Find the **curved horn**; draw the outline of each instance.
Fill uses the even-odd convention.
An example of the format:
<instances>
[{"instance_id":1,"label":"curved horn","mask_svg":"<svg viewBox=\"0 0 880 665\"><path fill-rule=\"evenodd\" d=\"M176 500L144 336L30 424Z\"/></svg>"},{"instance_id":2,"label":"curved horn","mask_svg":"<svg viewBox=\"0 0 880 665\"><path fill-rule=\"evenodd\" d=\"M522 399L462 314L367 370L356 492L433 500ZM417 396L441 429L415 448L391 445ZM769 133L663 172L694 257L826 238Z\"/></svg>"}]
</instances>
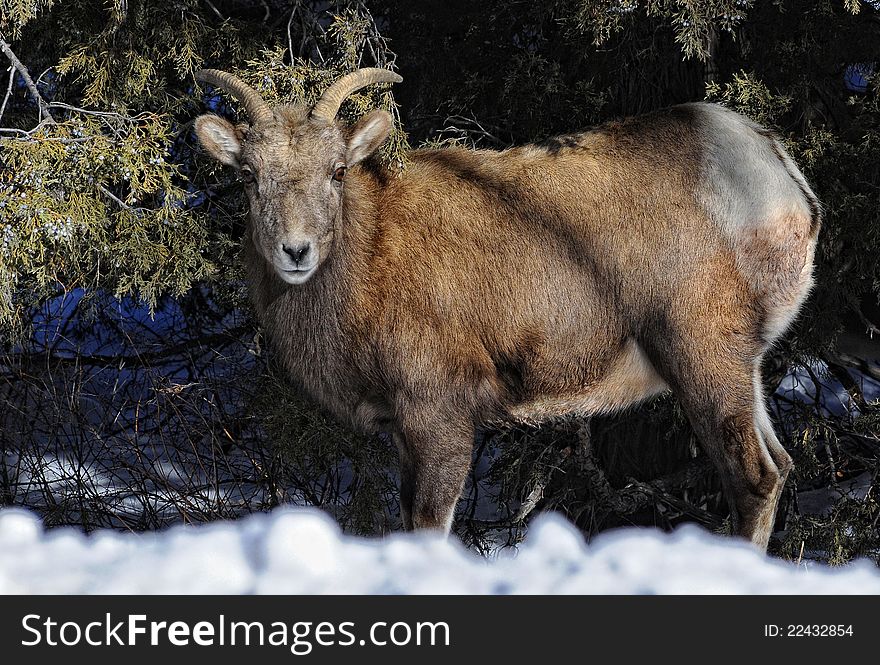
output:
<instances>
[{"instance_id":1,"label":"curved horn","mask_svg":"<svg viewBox=\"0 0 880 665\"><path fill-rule=\"evenodd\" d=\"M378 68L362 68L343 77L334 83L326 90L310 112L310 117L329 124L333 121L343 101L352 93L364 87L374 83L398 83L403 80L401 76L389 70Z\"/></svg>"},{"instance_id":2,"label":"curved horn","mask_svg":"<svg viewBox=\"0 0 880 665\"><path fill-rule=\"evenodd\" d=\"M221 88L231 94L242 103L253 124L258 124L272 117L272 110L257 91L234 75L216 69L204 69L195 73L196 80Z\"/></svg>"}]
</instances>

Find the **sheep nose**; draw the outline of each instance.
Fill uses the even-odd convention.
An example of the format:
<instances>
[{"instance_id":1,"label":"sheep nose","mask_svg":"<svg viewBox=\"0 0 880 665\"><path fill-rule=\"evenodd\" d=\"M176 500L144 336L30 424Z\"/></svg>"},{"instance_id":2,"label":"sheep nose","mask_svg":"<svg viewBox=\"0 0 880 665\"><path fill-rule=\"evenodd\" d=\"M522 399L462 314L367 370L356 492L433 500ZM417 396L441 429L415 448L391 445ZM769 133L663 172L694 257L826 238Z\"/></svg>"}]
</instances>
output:
<instances>
[{"instance_id":1,"label":"sheep nose","mask_svg":"<svg viewBox=\"0 0 880 665\"><path fill-rule=\"evenodd\" d=\"M283 251L292 259L295 264L301 263L308 255L312 245L308 242L297 245L283 245Z\"/></svg>"}]
</instances>

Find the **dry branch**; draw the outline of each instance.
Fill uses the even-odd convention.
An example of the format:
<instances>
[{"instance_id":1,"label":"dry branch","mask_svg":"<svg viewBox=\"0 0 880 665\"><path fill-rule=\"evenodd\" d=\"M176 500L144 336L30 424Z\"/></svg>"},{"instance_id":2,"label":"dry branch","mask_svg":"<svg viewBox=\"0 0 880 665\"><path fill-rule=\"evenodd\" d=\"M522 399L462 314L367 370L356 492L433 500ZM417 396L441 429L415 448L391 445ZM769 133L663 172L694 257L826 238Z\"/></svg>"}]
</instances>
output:
<instances>
[{"instance_id":1,"label":"dry branch","mask_svg":"<svg viewBox=\"0 0 880 665\"><path fill-rule=\"evenodd\" d=\"M39 118L41 122L44 117L51 122L55 124L55 119L50 112L49 105L42 96L36 86L26 66L20 61L2 35L0 35L0 48L7 57L12 65L22 78L39 110Z\"/></svg>"}]
</instances>

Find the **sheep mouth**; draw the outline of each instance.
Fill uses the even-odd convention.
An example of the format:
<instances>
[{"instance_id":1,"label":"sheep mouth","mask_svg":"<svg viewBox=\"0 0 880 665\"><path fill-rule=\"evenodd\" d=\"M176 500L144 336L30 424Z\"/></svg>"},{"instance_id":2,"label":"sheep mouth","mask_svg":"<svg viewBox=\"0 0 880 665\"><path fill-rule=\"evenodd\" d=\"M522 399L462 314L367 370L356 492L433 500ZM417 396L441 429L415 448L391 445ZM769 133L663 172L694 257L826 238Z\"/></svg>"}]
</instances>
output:
<instances>
[{"instance_id":1,"label":"sheep mouth","mask_svg":"<svg viewBox=\"0 0 880 665\"><path fill-rule=\"evenodd\" d=\"M315 265L308 268L302 269L298 268L292 269L279 269L277 271L282 279L286 282L292 284L301 284L306 282L316 270L317 266Z\"/></svg>"}]
</instances>

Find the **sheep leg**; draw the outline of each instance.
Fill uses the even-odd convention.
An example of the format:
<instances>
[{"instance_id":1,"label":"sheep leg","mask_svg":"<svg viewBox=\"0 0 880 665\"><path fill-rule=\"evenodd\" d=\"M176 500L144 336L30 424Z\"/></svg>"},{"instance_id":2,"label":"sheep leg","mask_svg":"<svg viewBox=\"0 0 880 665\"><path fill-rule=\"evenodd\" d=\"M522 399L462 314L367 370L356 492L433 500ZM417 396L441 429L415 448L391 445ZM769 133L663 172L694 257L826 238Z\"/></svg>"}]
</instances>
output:
<instances>
[{"instance_id":1,"label":"sheep leg","mask_svg":"<svg viewBox=\"0 0 880 665\"><path fill-rule=\"evenodd\" d=\"M474 431L473 426L455 426L452 421L438 419L432 425L425 422L415 426L402 426L393 436L400 458L400 495L401 515L405 530L422 529L440 530L447 535L451 528L455 507L460 496L471 463Z\"/></svg>"},{"instance_id":2,"label":"sheep leg","mask_svg":"<svg viewBox=\"0 0 880 665\"><path fill-rule=\"evenodd\" d=\"M734 533L750 540L760 548L765 550L773 528L776 510L786 478L791 467L791 460L773 432L761 392L754 384L755 368L760 360L753 356L750 361L748 348L737 348L736 339L729 337L721 339L708 332L701 337L691 336L687 344L667 339L664 345L653 345L652 360L672 388L689 419L703 449L718 470L729 506Z\"/></svg>"}]
</instances>

